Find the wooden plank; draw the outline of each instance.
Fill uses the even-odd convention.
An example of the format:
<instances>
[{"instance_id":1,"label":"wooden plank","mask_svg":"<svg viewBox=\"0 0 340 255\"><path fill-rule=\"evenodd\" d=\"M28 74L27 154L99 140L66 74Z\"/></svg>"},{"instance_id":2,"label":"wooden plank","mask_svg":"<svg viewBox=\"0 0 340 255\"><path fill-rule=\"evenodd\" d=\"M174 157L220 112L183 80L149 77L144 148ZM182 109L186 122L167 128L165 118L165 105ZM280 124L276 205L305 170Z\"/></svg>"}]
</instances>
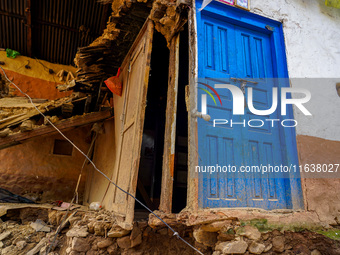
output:
<instances>
[{"instance_id":1,"label":"wooden plank","mask_svg":"<svg viewBox=\"0 0 340 255\"><path fill-rule=\"evenodd\" d=\"M2 149L19 144L29 139L42 136L54 134L58 132L50 125L48 126L40 127L28 132L25 132L8 136L8 137L0 139L0 149ZM73 128L83 126L110 118L112 115L111 110L93 113L86 115L65 120L55 124L55 125L60 131L64 131L70 128Z\"/></svg>"},{"instance_id":2,"label":"wooden plank","mask_svg":"<svg viewBox=\"0 0 340 255\"><path fill-rule=\"evenodd\" d=\"M167 103L166 114L166 121L164 143L163 165L162 170L162 181L161 192L160 205L159 209L166 213L171 213L172 209L173 182L174 176L174 159L175 151L176 129L177 98L178 90L179 49L179 34L178 34L172 38L170 46L169 72L168 85Z\"/></svg>"},{"instance_id":3,"label":"wooden plank","mask_svg":"<svg viewBox=\"0 0 340 255\"><path fill-rule=\"evenodd\" d=\"M34 108L33 108L24 114L15 115L15 116L4 119L0 121L0 130L6 127L8 127L16 125L32 117L41 114ZM66 102L71 100L71 98L67 97L60 99L56 101L51 101L44 104L36 105L37 108L43 113L47 112L62 106Z\"/></svg>"},{"instance_id":4,"label":"wooden plank","mask_svg":"<svg viewBox=\"0 0 340 255\"><path fill-rule=\"evenodd\" d=\"M191 111L196 109L197 99L197 90L196 85L198 69L197 60L197 38L196 15L195 8L192 8L189 14L188 20L189 38L189 45L192 45L189 48L189 86L186 90L186 96L188 115L188 170L187 207L192 209L197 212L198 208L198 174L195 170L195 168L198 164L199 159L198 150L197 118L192 116Z\"/></svg>"}]
</instances>

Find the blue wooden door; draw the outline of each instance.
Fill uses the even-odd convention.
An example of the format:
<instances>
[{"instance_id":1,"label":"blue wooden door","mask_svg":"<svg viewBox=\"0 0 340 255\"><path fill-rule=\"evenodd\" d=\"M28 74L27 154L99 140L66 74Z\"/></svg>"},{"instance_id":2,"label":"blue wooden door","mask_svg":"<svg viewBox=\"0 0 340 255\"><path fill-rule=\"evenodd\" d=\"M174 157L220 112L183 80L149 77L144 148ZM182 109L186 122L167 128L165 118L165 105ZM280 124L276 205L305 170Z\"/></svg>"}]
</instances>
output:
<instances>
[{"instance_id":1,"label":"blue wooden door","mask_svg":"<svg viewBox=\"0 0 340 255\"><path fill-rule=\"evenodd\" d=\"M277 125L272 128L272 123L264 120L281 118L277 111L270 115L264 116L253 115L245 104L245 115L232 115L232 95L228 89L215 89L220 97L220 101L207 95L207 113L212 117L209 122L198 118L198 146L200 171L199 175L199 198L202 208L231 207L252 207L268 209L290 208L290 189L285 179L278 174L273 175L258 173L242 173L238 170L243 166L258 166L265 165L278 166L286 164L286 147L283 138L284 134ZM278 86L275 81L277 67L274 62L276 57L272 44L272 38L270 33L246 26L241 22L231 22L229 19L203 11L197 15L198 41L198 109L201 109L202 94L214 94L212 88L217 84L231 84L241 87L241 83L238 79L245 79L249 81L245 86L253 88L253 104L256 109L261 110L270 109L272 102L272 88ZM265 124L261 127L251 127L246 123L252 119L261 119ZM218 171L217 166L235 166L236 172L228 171ZM213 119L223 119L228 120L229 124L213 126ZM208 172L206 166L215 166L216 172ZM230 120L239 124L230 125Z\"/></svg>"}]
</instances>

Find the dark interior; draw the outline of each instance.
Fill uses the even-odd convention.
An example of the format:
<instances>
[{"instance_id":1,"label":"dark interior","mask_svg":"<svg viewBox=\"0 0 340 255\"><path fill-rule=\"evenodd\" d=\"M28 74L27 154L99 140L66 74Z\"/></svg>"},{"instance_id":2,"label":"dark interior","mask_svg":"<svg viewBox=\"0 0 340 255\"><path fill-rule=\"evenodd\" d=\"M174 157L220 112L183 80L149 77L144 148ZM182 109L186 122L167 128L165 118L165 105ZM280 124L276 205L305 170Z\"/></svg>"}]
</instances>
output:
<instances>
[{"instance_id":1,"label":"dark interior","mask_svg":"<svg viewBox=\"0 0 340 255\"><path fill-rule=\"evenodd\" d=\"M185 86L189 84L188 76L189 68L189 61L188 38L188 28L185 24L184 29L180 34L179 64L178 96L177 105L176 134L175 159L174 184L173 189L173 193L172 212L177 213L186 207L187 195L188 157L188 113L186 109L185 96Z\"/></svg>"},{"instance_id":2,"label":"dark interior","mask_svg":"<svg viewBox=\"0 0 340 255\"><path fill-rule=\"evenodd\" d=\"M166 41L163 35L155 31L153 37L153 42L151 58L151 65L147 98L147 106L145 112L145 116L141 154L138 180L137 191L136 195L142 202L153 210L158 208L161 190L162 164L164 141L165 116L167 100L169 52ZM136 210L144 208L136 202Z\"/></svg>"},{"instance_id":3,"label":"dark interior","mask_svg":"<svg viewBox=\"0 0 340 255\"><path fill-rule=\"evenodd\" d=\"M137 189L136 197L152 210L158 209L160 200L164 143L164 137L166 113L168 81L169 50L164 36L155 31L153 39L153 45L151 59L151 67L145 115L144 127ZM188 151L188 120L185 101L185 86L188 85L188 31L186 26L180 37L180 51L178 95L177 108L176 131L175 163L172 210L176 213L184 209L186 205L187 183L187 175L188 167L187 163ZM136 211L135 217L138 218L138 214L144 211L142 206L136 203L135 207Z\"/></svg>"}]
</instances>

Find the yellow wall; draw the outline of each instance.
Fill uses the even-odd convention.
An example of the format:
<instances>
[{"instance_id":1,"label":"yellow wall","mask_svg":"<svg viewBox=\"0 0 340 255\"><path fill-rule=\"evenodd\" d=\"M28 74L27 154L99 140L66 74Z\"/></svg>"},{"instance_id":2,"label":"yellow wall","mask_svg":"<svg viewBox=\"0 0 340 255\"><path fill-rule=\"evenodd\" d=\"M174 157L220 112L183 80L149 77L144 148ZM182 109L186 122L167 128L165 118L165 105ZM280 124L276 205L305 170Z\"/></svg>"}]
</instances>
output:
<instances>
[{"instance_id":1,"label":"yellow wall","mask_svg":"<svg viewBox=\"0 0 340 255\"><path fill-rule=\"evenodd\" d=\"M62 65L50 63L46 61L34 59L28 57L22 56L18 56L14 59L6 57L6 52L0 50L0 60L6 63L2 66L10 80L11 80L22 90L33 98L40 98L54 100L68 95L72 92L60 92L56 89L56 85L64 83L63 81L59 81L59 77L56 75L60 70L71 71L75 75L76 68L71 66ZM19 93L13 89L14 95L21 96L23 95ZM54 72L54 74L50 74L48 69L52 69ZM31 68L27 70L25 67L28 63Z\"/></svg>"}]
</instances>

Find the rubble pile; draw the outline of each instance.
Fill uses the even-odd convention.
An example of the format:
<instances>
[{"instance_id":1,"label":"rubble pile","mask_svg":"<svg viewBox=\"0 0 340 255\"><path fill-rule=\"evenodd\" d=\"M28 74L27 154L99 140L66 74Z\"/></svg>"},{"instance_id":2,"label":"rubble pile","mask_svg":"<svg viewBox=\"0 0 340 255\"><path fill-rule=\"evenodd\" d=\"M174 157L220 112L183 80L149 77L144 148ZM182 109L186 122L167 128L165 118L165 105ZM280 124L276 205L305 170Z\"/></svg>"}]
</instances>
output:
<instances>
[{"instance_id":1,"label":"rubble pile","mask_svg":"<svg viewBox=\"0 0 340 255\"><path fill-rule=\"evenodd\" d=\"M173 235L173 232L163 225L159 224L155 226L144 220L136 221L132 229L128 230L122 228L115 222L115 217L111 212L103 210L97 211L86 211L79 209L72 210L65 217L66 211L26 208L15 212L8 211L7 215L2 217L4 221L0 223L0 254L12 255L17 254L43 254L56 255L60 254L73 255L117 254L132 255L181 254L185 255L195 254L195 251ZM171 226L188 242L205 254L215 255L234 254L310 254L314 255L325 254L340 254L339 242L313 232L303 230L299 232L272 230L265 230L260 227L247 224L236 219L230 220L220 220L194 226L186 226L179 222L172 222ZM56 237L56 232L59 227L60 232Z\"/></svg>"},{"instance_id":2,"label":"rubble pile","mask_svg":"<svg viewBox=\"0 0 340 255\"><path fill-rule=\"evenodd\" d=\"M0 223L0 254L12 255L23 254L27 254L31 255L38 254L45 255L51 245L52 248L48 254L53 255L63 254L78 255L111 254L175 254L180 252L185 255L192 254L192 249L178 239L165 227L151 228L146 220L136 222L132 230L126 230L117 225L111 212L103 210L97 211L88 211L76 210L72 211L65 217L66 212L49 209L48 214L42 210L42 213L34 213L35 218L30 211L12 213L8 211L7 216L4 216L6 221ZM175 230L188 241L193 244L192 228L179 227ZM61 229L54 244L55 233L61 225Z\"/></svg>"},{"instance_id":3,"label":"rubble pile","mask_svg":"<svg viewBox=\"0 0 340 255\"><path fill-rule=\"evenodd\" d=\"M172 232L165 227L155 228L151 228L146 220L139 221L135 222L132 230L127 230L122 228L116 223L112 214L103 210L99 212L87 212L85 216L76 220L72 220L70 229L66 232L66 246L62 249L60 254L72 254L70 255L81 254L91 255L100 254L129 254L133 255L152 254L175 254L180 252L183 254L193 254L192 249L175 237ZM179 231L180 235L186 238L189 242L194 243L192 236L192 229L181 226L177 226L176 231Z\"/></svg>"},{"instance_id":4,"label":"rubble pile","mask_svg":"<svg viewBox=\"0 0 340 255\"><path fill-rule=\"evenodd\" d=\"M238 221L226 220L228 221L218 221L200 226L195 228L193 234L197 243L196 246L201 248L202 251L208 253L212 250L214 255L235 254L292 254L310 254L314 255L329 254L340 254L339 241L335 241L327 238L323 235L312 232L306 231L297 232L273 230L273 231L260 231L257 227L249 225L243 225Z\"/></svg>"}]
</instances>

